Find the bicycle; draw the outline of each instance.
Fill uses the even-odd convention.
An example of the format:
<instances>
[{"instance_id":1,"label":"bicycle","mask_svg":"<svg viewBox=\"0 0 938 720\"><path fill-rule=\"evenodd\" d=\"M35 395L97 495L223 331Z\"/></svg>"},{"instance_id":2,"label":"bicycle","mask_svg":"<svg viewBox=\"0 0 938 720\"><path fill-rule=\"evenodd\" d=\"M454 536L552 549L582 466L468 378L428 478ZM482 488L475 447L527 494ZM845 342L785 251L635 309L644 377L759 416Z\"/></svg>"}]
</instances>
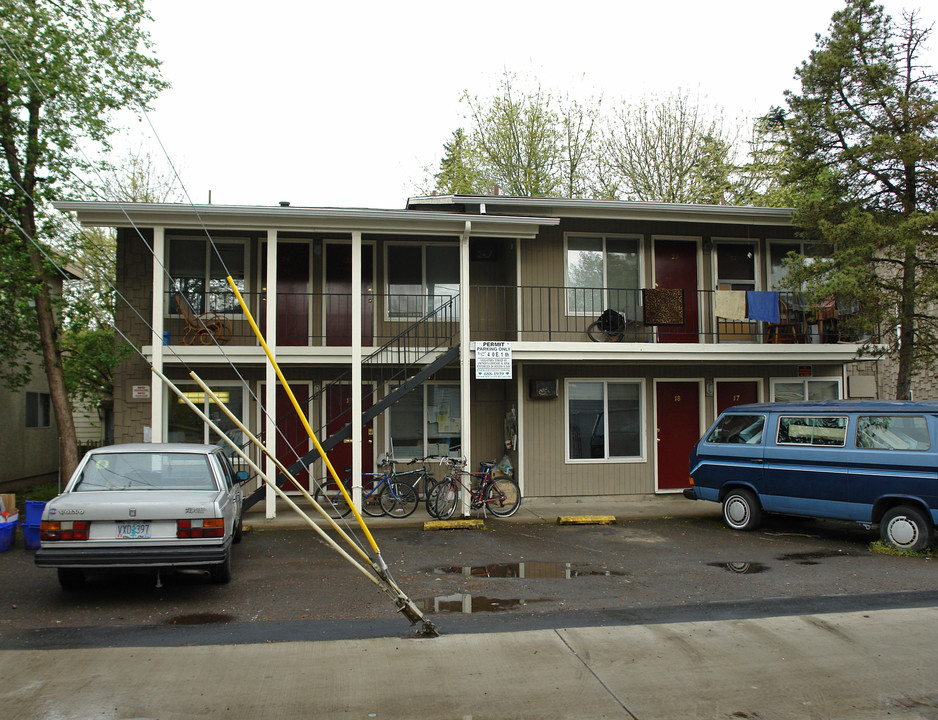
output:
<instances>
[{"instance_id":1,"label":"bicycle","mask_svg":"<svg viewBox=\"0 0 938 720\"><path fill-rule=\"evenodd\" d=\"M379 459L379 465L388 468L382 473L362 473L362 512L372 517L380 517L386 515L397 518L405 518L413 513L419 503L417 492L410 484L397 480L390 458ZM336 483L329 476L318 481L314 499L322 506L330 509L330 515L335 519L345 518L351 511L351 507ZM342 482L349 496L352 496L352 481L351 468L345 468L346 476Z\"/></svg>"},{"instance_id":2,"label":"bicycle","mask_svg":"<svg viewBox=\"0 0 938 720\"><path fill-rule=\"evenodd\" d=\"M442 460L451 466L446 476L431 491L426 501L427 512L433 517L443 520L449 519L454 513L458 504L461 489L470 495L470 508L474 510L480 509L500 518L508 517L514 514L520 506L522 497L517 482L512 478L506 475L493 476L494 461L482 461L479 472L471 472L464 469L467 463L465 459L455 459L446 458ZM471 479L468 485L462 481L465 476Z\"/></svg>"},{"instance_id":3,"label":"bicycle","mask_svg":"<svg viewBox=\"0 0 938 720\"><path fill-rule=\"evenodd\" d=\"M591 340L595 342L620 342L624 337L627 324L625 317L620 313L611 309L607 309L600 315L598 319L588 326L587 333Z\"/></svg>"}]
</instances>

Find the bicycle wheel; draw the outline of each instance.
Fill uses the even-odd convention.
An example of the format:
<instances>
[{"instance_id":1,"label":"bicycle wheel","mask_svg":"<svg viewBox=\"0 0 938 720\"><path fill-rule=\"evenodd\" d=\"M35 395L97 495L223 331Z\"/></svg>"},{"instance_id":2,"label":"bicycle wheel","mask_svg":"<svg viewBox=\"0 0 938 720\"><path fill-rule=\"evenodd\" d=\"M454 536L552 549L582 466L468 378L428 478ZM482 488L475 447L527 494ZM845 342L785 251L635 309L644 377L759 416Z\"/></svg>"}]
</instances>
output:
<instances>
[{"instance_id":1,"label":"bicycle wheel","mask_svg":"<svg viewBox=\"0 0 938 720\"><path fill-rule=\"evenodd\" d=\"M458 500L458 483L455 481L444 481L435 486L431 491L427 501L427 508L430 515L441 520L446 520L452 517L455 511Z\"/></svg>"},{"instance_id":2,"label":"bicycle wheel","mask_svg":"<svg viewBox=\"0 0 938 720\"><path fill-rule=\"evenodd\" d=\"M587 333L591 340L595 342L619 342L623 340L624 334L623 330L612 330L614 331L605 330L601 321L597 320L587 327Z\"/></svg>"},{"instance_id":3,"label":"bicycle wheel","mask_svg":"<svg viewBox=\"0 0 938 720\"><path fill-rule=\"evenodd\" d=\"M333 519L340 519L351 513L351 508L339 489L337 484L330 478L323 478L317 482L317 488L314 495L314 500L324 508Z\"/></svg>"},{"instance_id":4,"label":"bicycle wheel","mask_svg":"<svg viewBox=\"0 0 938 720\"><path fill-rule=\"evenodd\" d=\"M387 484L380 494L380 503L384 513L396 518L406 518L415 511L418 504L417 492L406 482L401 481Z\"/></svg>"},{"instance_id":5,"label":"bicycle wheel","mask_svg":"<svg viewBox=\"0 0 938 720\"><path fill-rule=\"evenodd\" d=\"M493 479L486 489L483 501L486 509L497 517L508 517L514 514L520 506L521 500L520 490L515 480L507 477L499 477Z\"/></svg>"},{"instance_id":6,"label":"bicycle wheel","mask_svg":"<svg viewBox=\"0 0 938 720\"><path fill-rule=\"evenodd\" d=\"M386 515L381 502L381 496L387 485L382 477L380 481L376 480L371 482L363 483L362 492L362 511L367 515L374 517L380 517Z\"/></svg>"}]
</instances>

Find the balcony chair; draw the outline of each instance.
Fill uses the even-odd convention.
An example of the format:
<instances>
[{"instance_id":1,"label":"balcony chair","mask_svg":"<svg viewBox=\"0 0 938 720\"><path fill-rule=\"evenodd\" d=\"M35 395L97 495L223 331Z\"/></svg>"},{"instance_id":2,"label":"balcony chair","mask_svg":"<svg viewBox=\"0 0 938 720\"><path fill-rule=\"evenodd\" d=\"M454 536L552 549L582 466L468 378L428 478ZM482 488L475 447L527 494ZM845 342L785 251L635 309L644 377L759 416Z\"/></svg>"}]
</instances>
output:
<instances>
[{"instance_id":1,"label":"balcony chair","mask_svg":"<svg viewBox=\"0 0 938 720\"><path fill-rule=\"evenodd\" d=\"M198 342L205 345L209 345L214 343L225 344L231 339L232 333L231 324L227 319L212 312L208 312L197 315L193 312L189 304L181 293L175 293L176 304L186 326L184 338L184 343L190 345Z\"/></svg>"},{"instance_id":2,"label":"balcony chair","mask_svg":"<svg viewBox=\"0 0 938 720\"><path fill-rule=\"evenodd\" d=\"M779 299L779 323L766 322L764 328L764 342L776 344L788 343L795 344L803 342L805 334L805 321L803 311L792 310L784 300Z\"/></svg>"}]
</instances>

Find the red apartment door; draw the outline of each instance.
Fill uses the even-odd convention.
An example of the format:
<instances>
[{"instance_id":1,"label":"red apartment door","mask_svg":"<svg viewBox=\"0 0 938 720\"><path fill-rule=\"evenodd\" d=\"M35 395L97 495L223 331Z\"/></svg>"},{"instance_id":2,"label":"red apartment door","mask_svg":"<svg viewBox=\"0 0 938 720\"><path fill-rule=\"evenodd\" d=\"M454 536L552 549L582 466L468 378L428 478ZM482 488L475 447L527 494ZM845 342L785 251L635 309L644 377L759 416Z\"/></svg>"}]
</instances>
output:
<instances>
[{"instance_id":1,"label":"red apartment door","mask_svg":"<svg viewBox=\"0 0 938 720\"><path fill-rule=\"evenodd\" d=\"M699 383L695 381L667 381L656 383L656 436L657 486L658 490L674 490L688 487L689 468L688 464L690 451L699 439L701 433L700 426L700 396Z\"/></svg>"},{"instance_id":2,"label":"red apartment door","mask_svg":"<svg viewBox=\"0 0 938 720\"><path fill-rule=\"evenodd\" d=\"M311 445L309 437L292 404L283 386L278 384L276 390L276 407L274 418L277 434L275 449L277 459L288 468L307 453ZM309 387L301 383L291 384L290 387L301 409L308 414ZM309 490L309 475L307 469L292 474L305 489ZM283 486L284 491L296 490L291 482ZM264 386L261 386L261 401L265 398Z\"/></svg>"},{"instance_id":3,"label":"red apartment door","mask_svg":"<svg viewBox=\"0 0 938 720\"><path fill-rule=\"evenodd\" d=\"M758 402L758 381L742 380L722 380L716 382L716 389L715 393L717 406L716 410L717 416L728 408L733 406Z\"/></svg>"},{"instance_id":4,"label":"red apartment door","mask_svg":"<svg viewBox=\"0 0 938 720\"><path fill-rule=\"evenodd\" d=\"M309 245L298 243L277 243L277 345L292 346L303 346L309 344L310 295L309 282ZM267 295L267 253L262 251L261 270L262 283L265 282L264 295L265 302ZM263 302L260 309L261 316L258 323L262 332L266 337L266 307Z\"/></svg>"},{"instance_id":5,"label":"red apartment door","mask_svg":"<svg viewBox=\"0 0 938 720\"><path fill-rule=\"evenodd\" d=\"M657 337L659 342L671 342L694 343L698 342L698 303L697 242L692 240L665 240L655 239L654 244L655 288L684 289L684 326L661 326L657 328Z\"/></svg>"},{"instance_id":6,"label":"red apartment door","mask_svg":"<svg viewBox=\"0 0 938 720\"><path fill-rule=\"evenodd\" d=\"M326 344L330 346L351 346L351 305L352 249L351 244L325 243L325 265L326 279L325 286ZM362 246L362 282L363 288L362 311L362 345L369 346L373 343L373 254L371 246Z\"/></svg>"},{"instance_id":7,"label":"red apartment door","mask_svg":"<svg viewBox=\"0 0 938 720\"><path fill-rule=\"evenodd\" d=\"M326 397L327 438L350 423L351 417L351 386L347 384L329 386ZM337 473L343 480L347 474L346 469L352 466L351 437L342 441L328 452L329 459ZM362 472L372 472L374 467L373 462L373 425L370 421L363 429L362 458ZM372 406L372 391L370 385L362 385L363 411Z\"/></svg>"}]
</instances>

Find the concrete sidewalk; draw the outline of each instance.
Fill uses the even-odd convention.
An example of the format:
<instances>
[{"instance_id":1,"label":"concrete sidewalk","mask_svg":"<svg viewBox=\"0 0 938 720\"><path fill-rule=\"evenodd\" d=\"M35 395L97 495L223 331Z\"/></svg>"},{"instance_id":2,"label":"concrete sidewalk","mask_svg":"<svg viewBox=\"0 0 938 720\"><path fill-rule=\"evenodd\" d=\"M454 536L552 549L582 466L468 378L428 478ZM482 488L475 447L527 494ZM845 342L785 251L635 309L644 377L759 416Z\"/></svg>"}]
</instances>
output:
<instances>
[{"instance_id":1,"label":"concrete sidewalk","mask_svg":"<svg viewBox=\"0 0 938 720\"><path fill-rule=\"evenodd\" d=\"M938 608L927 608L711 622L542 630L518 633L446 635L433 639L382 639L216 646L144 647L71 650L10 650L0 652L0 707L8 720L43 718L248 718L531 718L623 718L635 720L712 720L720 718L879 720L884 717L933 719L938 713L938 665L932 660L938 637Z\"/></svg>"},{"instance_id":2,"label":"concrete sidewalk","mask_svg":"<svg viewBox=\"0 0 938 720\"><path fill-rule=\"evenodd\" d=\"M720 504L708 502L687 500L680 492L669 494L625 496L604 496L573 498L525 498L516 514L509 518L486 517L486 522L555 523L559 517L576 516L613 516L618 520L641 518L686 516L720 516ZM307 524L295 511L282 501L278 501L276 518L266 519L263 503L259 503L246 513L244 520L246 526L260 529L279 527L303 527ZM412 515L402 519L387 517L374 518L363 516L368 527L390 527L421 526L431 519L422 502ZM295 498L296 504L305 511L319 524L327 524L303 498ZM354 517L350 514L345 520L354 523ZM474 512L469 517L481 517L480 513Z\"/></svg>"}]
</instances>

